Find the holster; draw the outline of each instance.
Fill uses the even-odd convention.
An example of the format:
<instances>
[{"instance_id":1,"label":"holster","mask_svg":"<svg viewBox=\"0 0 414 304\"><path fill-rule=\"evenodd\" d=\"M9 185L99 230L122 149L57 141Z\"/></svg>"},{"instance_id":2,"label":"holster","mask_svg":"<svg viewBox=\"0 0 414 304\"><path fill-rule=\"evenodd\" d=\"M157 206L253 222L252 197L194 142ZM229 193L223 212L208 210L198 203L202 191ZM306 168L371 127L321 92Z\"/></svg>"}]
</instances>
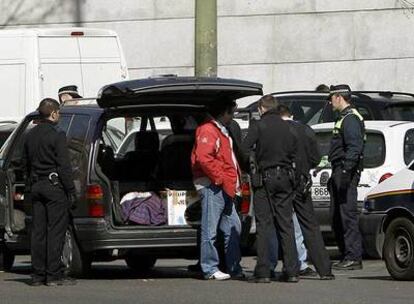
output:
<instances>
[{"instance_id":1,"label":"holster","mask_svg":"<svg viewBox=\"0 0 414 304\"><path fill-rule=\"evenodd\" d=\"M249 156L250 172L251 184L253 188L258 188L263 187L263 177L261 173L261 171L257 163L256 159L255 152L251 151Z\"/></svg>"}]
</instances>

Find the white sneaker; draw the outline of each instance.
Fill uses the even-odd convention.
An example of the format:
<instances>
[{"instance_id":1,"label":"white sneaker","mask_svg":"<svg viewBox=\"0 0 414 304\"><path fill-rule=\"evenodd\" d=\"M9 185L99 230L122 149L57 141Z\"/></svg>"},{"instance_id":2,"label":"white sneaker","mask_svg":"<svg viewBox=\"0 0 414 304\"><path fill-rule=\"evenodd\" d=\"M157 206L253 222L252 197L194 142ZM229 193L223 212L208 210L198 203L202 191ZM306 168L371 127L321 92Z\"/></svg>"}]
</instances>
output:
<instances>
[{"instance_id":1,"label":"white sneaker","mask_svg":"<svg viewBox=\"0 0 414 304\"><path fill-rule=\"evenodd\" d=\"M227 280L231 278L232 277L228 274L224 273L220 271L217 271L211 275L208 279L211 280L216 280L220 281L223 280Z\"/></svg>"}]
</instances>

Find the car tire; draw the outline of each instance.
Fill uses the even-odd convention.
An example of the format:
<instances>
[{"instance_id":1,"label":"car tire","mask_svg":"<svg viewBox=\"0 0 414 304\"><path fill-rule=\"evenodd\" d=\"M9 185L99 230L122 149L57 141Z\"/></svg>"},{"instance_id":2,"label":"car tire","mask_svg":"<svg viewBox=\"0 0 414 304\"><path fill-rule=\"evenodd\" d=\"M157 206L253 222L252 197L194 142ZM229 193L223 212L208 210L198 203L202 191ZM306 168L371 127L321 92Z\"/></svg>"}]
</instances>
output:
<instances>
[{"instance_id":1,"label":"car tire","mask_svg":"<svg viewBox=\"0 0 414 304\"><path fill-rule=\"evenodd\" d=\"M75 237L71 228L66 231L64 244L62 252L62 261L66 269L66 274L72 277L83 277L87 275L91 268L92 261L90 257L83 253L80 249L77 241Z\"/></svg>"},{"instance_id":2,"label":"car tire","mask_svg":"<svg viewBox=\"0 0 414 304\"><path fill-rule=\"evenodd\" d=\"M157 259L155 258L156 257L131 255L126 257L125 260L126 263L129 268L137 272L145 272L151 270L154 266L156 262Z\"/></svg>"},{"instance_id":3,"label":"car tire","mask_svg":"<svg viewBox=\"0 0 414 304\"><path fill-rule=\"evenodd\" d=\"M391 222L386 231L383 253L387 269L392 277L397 280L414 280L414 223L407 218L397 218Z\"/></svg>"},{"instance_id":4,"label":"car tire","mask_svg":"<svg viewBox=\"0 0 414 304\"><path fill-rule=\"evenodd\" d=\"M15 257L14 253L11 252L4 243L0 243L0 271L10 271L12 268L15 258Z\"/></svg>"}]
</instances>

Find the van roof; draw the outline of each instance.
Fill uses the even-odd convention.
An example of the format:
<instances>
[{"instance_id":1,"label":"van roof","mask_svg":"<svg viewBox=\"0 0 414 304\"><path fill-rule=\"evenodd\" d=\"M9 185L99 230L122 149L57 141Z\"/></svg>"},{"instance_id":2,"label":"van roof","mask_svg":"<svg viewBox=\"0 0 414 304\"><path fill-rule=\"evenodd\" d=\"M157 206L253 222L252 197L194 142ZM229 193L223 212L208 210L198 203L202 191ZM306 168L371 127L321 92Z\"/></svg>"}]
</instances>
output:
<instances>
[{"instance_id":1,"label":"van roof","mask_svg":"<svg viewBox=\"0 0 414 304\"><path fill-rule=\"evenodd\" d=\"M87 37L94 36L117 36L116 32L111 30L94 28L76 27L69 27L67 28L34 28L26 29L28 28L20 29L6 29L0 31L0 36L48 36L52 37L61 36L89 36Z\"/></svg>"}]
</instances>

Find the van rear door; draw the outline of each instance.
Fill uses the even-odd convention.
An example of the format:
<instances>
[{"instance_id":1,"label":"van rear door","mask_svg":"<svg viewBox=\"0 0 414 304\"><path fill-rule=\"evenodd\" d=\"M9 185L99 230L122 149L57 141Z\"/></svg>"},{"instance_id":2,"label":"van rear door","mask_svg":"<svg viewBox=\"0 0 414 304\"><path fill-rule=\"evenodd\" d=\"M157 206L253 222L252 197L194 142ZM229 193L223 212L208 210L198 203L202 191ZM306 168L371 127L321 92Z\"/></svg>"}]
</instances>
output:
<instances>
[{"instance_id":1,"label":"van rear door","mask_svg":"<svg viewBox=\"0 0 414 304\"><path fill-rule=\"evenodd\" d=\"M147 105L199 105L204 106L230 99L235 100L244 97L255 95L262 95L262 84L233 79L198 77L173 77L168 77L152 78L120 82L103 87L98 95L97 101L99 106L103 108L124 108Z\"/></svg>"},{"instance_id":2,"label":"van rear door","mask_svg":"<svg viewBox=\"0 0 414 304\"><path fill-rule=\"evenodd\" d=\"M68 28L66 29L47 29L41 30L38 37L39 50L40 80L40 96L44 97L51 96L57 96L57 91L60 87L68 85L77 85L81 96L95 97L98 91L103 85L117 81L120 81L128 77L127 69L120 42L116 33L112 31L99 29L77 28Z\"/></svg>"},{"instance_id":3,"label":"van rear door","mask_svg":"<svg viewBox=\"0 0 414 304\"><path fill-rule=\"evenodd\" d=\"M120 44L117 36L79 36L78 40L83 84L83 92L84 96L90 96L95 97L101 87L106 84L111 83L125 79L128 77L126 65L123 59Z\"/></svg>"},{"instance_id":4,"label":"van rear door","mask_svg":"<svg viewBox=\"0 0 414 304\"><path fill-rule=\"evenodd\" d=\"M83 94L82 75L80 60L80 55L77 38L61 36L39 36L39 43L40 87L40 97L57 97L57 92L59 88L68 85L77 85L81 95Z\"/></svg>"}]
</instances>

